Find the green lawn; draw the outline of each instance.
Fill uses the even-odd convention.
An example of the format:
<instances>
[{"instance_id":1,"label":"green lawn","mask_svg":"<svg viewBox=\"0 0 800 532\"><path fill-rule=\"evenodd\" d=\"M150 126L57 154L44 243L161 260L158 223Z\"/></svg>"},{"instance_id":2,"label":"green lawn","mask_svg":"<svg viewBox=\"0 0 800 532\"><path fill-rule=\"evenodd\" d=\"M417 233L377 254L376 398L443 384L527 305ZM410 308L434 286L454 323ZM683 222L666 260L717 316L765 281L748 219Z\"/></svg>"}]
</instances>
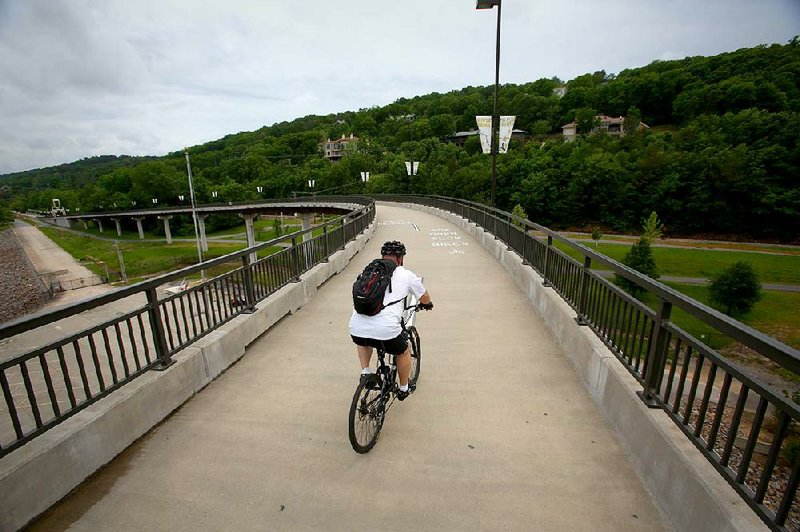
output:
<instances>
[{"instance_id":1,"label":"green lawn","mask_svg":"<svg viewBox=\"0 0 800 532\"><path fill-rule=\"evenodd\" d=\"M695 249L652 247L653 255L660 274L670 276L711 278L735 262L742 261L750 263L758 275L761 283L783 283L800 285L800 255L776 255L757 253ZM630 249L631 245L622 245L602 243L596 249L593 244L586 246L619 262ZM555 246L577 260L582 261L582 255L556 240ZM600 269L608 269L602 265L596 265Z\"/></svg>"},{"instance_id":2,"label":"green lawn","mask_svg":"<svg viewBox=\"0 0 800 532\"><path fill-rule=\"evenodd\" d=\"M198 262L196 245L192 242L175 242L169 246L162 243L132 242L124 241L119 244L129 279L148 276L181 268ZM102 262L106 264L113 280L119 276L120 266L116 248L113 242L75 234L49 227L41 227L44 233L77 260L84 262L89 269L100 275L105 274ZM204 259L215 258L245 248L240 244L216 243L209 242L209 252L204 252Z\"/></svg>"},{"instance_id":3,"label":"green lawn","mask_svg":"<svg viewBox=\"0 0 800 532\"><path fill-rule=\"evenodd\" d=\"M800 348L800 293L772 291L764 291L762 299L756 305L748 315L735 317L740 321L795 348ZM672 318L674 322L697 338L703 340L712 347L718 349L733 343L731 339L681 310L674 308ZM667 285L696 300L710 306L707 287L703 286L668 282ZM654 309L655 303L646 298L645 301Z\"/></svg>"}]
</instances>

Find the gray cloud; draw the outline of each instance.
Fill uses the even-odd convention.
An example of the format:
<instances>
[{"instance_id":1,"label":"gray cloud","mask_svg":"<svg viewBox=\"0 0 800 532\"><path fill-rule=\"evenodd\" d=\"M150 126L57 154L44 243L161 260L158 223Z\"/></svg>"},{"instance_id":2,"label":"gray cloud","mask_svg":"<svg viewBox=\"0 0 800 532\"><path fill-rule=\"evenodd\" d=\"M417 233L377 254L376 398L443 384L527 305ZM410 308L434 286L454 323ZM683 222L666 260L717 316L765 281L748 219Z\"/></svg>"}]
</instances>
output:
<instances>
[{"instance_id":1,"label":"gray cloud","mask_svg":"<svg viewBox=\"0 0 800 532\"><path fill-rule=\"evenodd\" d=\"M47 166L100 154L160 155L176 149L309 114L325 114L386 104L400 97L494 83L495 11L475 11L473 0L365 0L335 4L320 0L289 2L182 0L0 0L0 167L0 173ZM682 0L588 0L528 2L504 0L502 21L501 74L502 83L520 83L557 75L563 79L602 69L614 73L661 59L714 54L759 44L784 43L798 31L800 4L794 0L708 0L701 2Z\"/></svg>"}]
</instances>

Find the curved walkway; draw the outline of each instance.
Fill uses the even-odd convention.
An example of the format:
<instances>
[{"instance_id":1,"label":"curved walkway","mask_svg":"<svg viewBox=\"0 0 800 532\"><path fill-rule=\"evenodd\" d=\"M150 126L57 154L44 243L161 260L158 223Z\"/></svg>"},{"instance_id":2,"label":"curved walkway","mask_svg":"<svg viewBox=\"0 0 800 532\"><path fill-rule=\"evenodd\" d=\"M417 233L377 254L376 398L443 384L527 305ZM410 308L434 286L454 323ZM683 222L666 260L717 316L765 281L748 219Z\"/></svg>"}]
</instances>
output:
<instances>
[{"instance_id":1,"label":"curved walkway","mask_svg":"<svg viewBox=\"0 0 800 532\"><path fill-rule=\"evenodd\" d=\"M367 247L342 274L331 279L310 303L272 328L248 348L244 358L34 524L32 530L478 530L663 530L665 522L630 465L628 457L536 312L496 260L460 229L434 216L402 208L380 206L376 233ZM423 275L437 307L417 320L423 343L422 371L417 394L390 409L379 443L367 456L353 453L347 437L347 412L360 368L347 332L352 280L388 239L400 239L408 245L407 266Z\"/></svg>"}]
</instances>

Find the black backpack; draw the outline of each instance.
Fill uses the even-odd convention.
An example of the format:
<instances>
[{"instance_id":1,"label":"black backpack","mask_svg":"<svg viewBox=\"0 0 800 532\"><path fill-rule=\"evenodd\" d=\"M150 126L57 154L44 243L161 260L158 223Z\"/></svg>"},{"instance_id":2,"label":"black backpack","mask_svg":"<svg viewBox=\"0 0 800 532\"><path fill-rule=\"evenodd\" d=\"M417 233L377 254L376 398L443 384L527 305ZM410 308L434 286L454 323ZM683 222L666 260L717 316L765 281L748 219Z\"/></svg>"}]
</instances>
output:
<instances>
[{"instance_id":1,"label":"black backpack","mask_svg":"<svg viewBox=\"0 0 800 532\"><path fill-rule=\"evenodd\" d=\"M370 316L376 315L387 306L402 301L404 297L387 305L382 304L387 288L391 293L391 277L397 265L393 261L384 259L374 259L357 278L353 285L353 302L356 312Z\"/></svg>"}]
</instances>

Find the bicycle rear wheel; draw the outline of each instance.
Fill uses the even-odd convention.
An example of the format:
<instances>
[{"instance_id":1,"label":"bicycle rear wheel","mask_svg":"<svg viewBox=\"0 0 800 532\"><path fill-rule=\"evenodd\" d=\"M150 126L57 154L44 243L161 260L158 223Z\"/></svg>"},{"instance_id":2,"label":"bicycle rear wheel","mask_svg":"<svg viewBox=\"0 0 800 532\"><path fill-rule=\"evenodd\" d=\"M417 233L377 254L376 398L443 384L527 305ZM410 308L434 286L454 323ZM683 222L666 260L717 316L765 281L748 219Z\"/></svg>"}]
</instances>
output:
<instances>
[{"instance_id":1,"label":"bicycle rear wheel","mask_svg":"<svg viewBox=\"0 0 800 532\"><path fill-rule=\"evenodd\" d=\"M421 344L419 335L414 325L407 330L411 347L411 352L412 358L411 369L409 375L409 382L411 386L415 387L421 370Z\"/></svg>"},{"instance_id":2,"label":"bicycle rear wheel","mask_svg":"<svg viewBox=\"0 0 800 532\"><path fill-rule=\"evenodd\" d=\"M368 387L366 382L362 381L358 386L353 397L349 414L349 436L352 447L356 452L361 454L369 452L377 441L384 420L385 408L385 399L381 394L381 390Z\"/></svg>"}]
</instances>

